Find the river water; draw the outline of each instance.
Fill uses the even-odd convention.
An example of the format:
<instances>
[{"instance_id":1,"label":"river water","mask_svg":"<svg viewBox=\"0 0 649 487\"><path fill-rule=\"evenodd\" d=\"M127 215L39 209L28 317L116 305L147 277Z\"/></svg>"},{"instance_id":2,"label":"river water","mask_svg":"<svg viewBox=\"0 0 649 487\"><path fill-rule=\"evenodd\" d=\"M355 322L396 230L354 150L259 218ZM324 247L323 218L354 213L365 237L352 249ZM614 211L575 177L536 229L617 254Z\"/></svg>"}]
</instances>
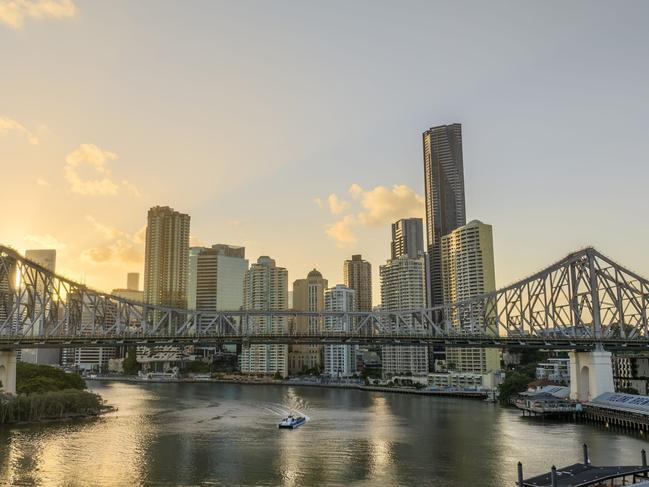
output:
<instances>
[{"instance_id":1,"label":"river water","mask_svg":"<svg viewBox=\"0 0 649 487\"><path fill-rule=\"evenodd\" d=\"M119 410L96 420L0 429L0 485L80 486L251 485L287 486L334 485L472 486L491 487L514 486L517 461L522 461L528 476L547 471L552 464L569 464L580 460L582 443L589 443L593 463L640 463L640 450L648 444L640 437L591 425L542 421L522 417L518 412L480 401L309 387L217 384L139 384L89 381L88 385ZM278 430L277 422L290 411L298 411L309 417L307 424L296 430Z\"/></svg>"}]
</instances>

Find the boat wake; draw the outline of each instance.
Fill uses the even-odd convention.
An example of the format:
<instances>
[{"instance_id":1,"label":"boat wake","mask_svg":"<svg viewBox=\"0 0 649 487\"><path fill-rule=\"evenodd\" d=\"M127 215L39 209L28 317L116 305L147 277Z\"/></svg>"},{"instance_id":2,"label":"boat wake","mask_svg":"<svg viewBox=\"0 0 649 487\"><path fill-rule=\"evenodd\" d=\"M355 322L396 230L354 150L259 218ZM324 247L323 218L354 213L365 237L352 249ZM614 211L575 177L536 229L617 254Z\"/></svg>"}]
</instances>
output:
<instances>
[{"instance_id":1,"label":"boat wake","mask_svg":"<svg viewBox=\"0 0 649 487\"><path fill-rule=\"evenodd\" d=\"M283 404L275 403L269 403L264 406L264 409L268 411L272 414L282 417L286 417L290 415L296 416L297 415L304 417L307 422L310 420L310 417L303 412L297 409L291 408Z\"/></svg>"}]
</instances>

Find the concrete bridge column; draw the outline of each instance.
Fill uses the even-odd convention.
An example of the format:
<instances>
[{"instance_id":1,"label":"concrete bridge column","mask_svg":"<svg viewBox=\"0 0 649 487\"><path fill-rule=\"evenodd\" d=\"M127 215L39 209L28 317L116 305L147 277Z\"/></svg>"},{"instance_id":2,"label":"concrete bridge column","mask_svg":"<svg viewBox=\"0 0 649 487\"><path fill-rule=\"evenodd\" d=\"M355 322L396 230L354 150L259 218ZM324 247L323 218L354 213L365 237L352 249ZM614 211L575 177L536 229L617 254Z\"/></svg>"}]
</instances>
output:
<instances>
[{"instance_id":1,"label":"concrete bridge column","mask_svg":"<svg viewBox=\"0 0 649 487\"><path fill-rule=\"evenodd\" d=\"M16 394L16 365L17 355L15 351L0 351L0 381L2 384L2 391L6 393Z\"/></svg>"},{"instance_id":2,"label":"concrete bridge column","mask_svg":"<svg viewBox=\"0 0 649 487\"><path fill-rule=\"evenodd\" d=\"M569 352L571 384L570 398L582 402L587 402L606 392L615 392L613 379L611 353L600 350L589 352Z\"/></svg>"}]
</instances>

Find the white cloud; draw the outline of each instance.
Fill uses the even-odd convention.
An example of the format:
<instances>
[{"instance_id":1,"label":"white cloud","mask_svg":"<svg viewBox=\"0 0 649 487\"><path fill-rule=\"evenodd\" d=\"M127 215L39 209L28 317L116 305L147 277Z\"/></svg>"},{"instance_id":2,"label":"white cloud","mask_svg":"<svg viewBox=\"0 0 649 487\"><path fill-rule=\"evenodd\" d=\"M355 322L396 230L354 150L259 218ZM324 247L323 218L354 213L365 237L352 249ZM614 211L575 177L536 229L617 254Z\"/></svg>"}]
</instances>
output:
<instances>
[{"instance_id":1,"label":"white cloud","mask_svg":"<svg viewBox=\"0 0 649 487\"><path fill-rule=\"evenodd\" d=\"M353 215L347 215L342 219L327 226L326 231L327 236L336 241L341 247L347 244L357 243L357 238L352 228L357 225L357 218Z\"/></svg>"},{"instance_id":2,"label":"white cloud","mask_svg":"<svg viewBox=\"0 0 649 487\"><path fill-rule=\"evenodd\" d=\"M357 243L356 229L363 227L378 227L392 223L400 218L419 217L424 217L424 198L406 185L395 185L391 187L377 186L369 190L365 190L359 185L355 183L350 186L348 191L355 203L357 210L345 216L339 220L327 226L326 234L341 246ZM349 203L342 200L335 194L331 194L328 199L330 209L332 214L339 214L352 207Z\"/></svg>"},{"instance_id":3,"label":"white cloud","mask_svg":"<svg viewBox=\"0 0 649 487\"><path fill-rule=\"evenodd\" d=\"M424 197L418 194L412 189L405 185L395 185L390 188L382 186L378 186L368 191L365 191L357 185L353 185L350 192L354 186L358 186L357 194L365 211L358 214L359 221L363 224L369 226L378 226L388 224L402 218L415 217L424 217L424 212L425 202Z\"/></svg>"},{"instance_id":4,"label":"white cloud","mask_svg":"<svg viewBox=\"0 0 649 487\"><path fill-rule=\"evenodd\" d=\"M100 222L90 215L86 215L86 220L91 224L95 231L101 235L105 242L101 245L84 250L81 255L84 260L91 263L98 264L109 262L136 263L140 263L143 258L142 248L144 243L144 239L142 235L146 228L138 230L135 234L128 233Z\"/></svg>"},{"instance_id":5,"label":"white cloud","mask_svg":"<svg viewBox=\"0 0 649 487\"><path fill-rule=\"evenodd\" d=\"M316 197L315 199L314 197L314 201L317 206L322 209L323 207L324 209L324 204L321 198Z\"/></svg>"},{"instance_id":6,"label":"white cloud","mask_svg":"<svg viewBox=\"0 0 649 487\"><path fill-rule=\"evenodd\" d=\"M141 193L136 186L126 180L122 181L121 186L113 180L111 171L109 167L109 162L118 158L115 153L102 149L93 144L82 144L66 157L66 164L64 168L64 175L70 186L72 192L85 195L115 195L119 193L120 189L124 189L133 196L140 197ZM81 173L83 166L89 167L95 172L95 176L83 177Z\"/></svg>"},{"instance_id":7,"label":"white cloud","mask_svg":"<svg viewBox=\"0 0 649 487\"><path fill-rule=\"evenodd\" d=\"M42 187L49 187L50 185L51 184L47 181L41 178L38 178L36 181L37 185L41 186Z\"/></svg>"},{"instance_id":8,"label":"white cloud","mask_svg":"<svg viewBox=\"0 0 649 487\"><path fill-rule=\"evenodd\" d=\"M349 203L339 198L336 194L333 193L328 196L328 203L331 214L340 214L350 206Z\"/></svg>"},{"instance_id":9,"label":"white cloud","mask_svg":"<svg viewBox=\"0 0 649 487\"><path fill-rule=\"evenodd\" d=\"M27 138L28 142L33 145L39 145L39 139L31 132L27 129L21 124L15 120L8 118L4 117L0 117L0 135L7 134L12 131L20 134Z\"/></svg>"},{"instance_id":10,"label":"white cloud","mask_svg":"<svg viewBox=\"0 0 649 487\"><path fill-rule=\"evenodd\" d=\"M33 234L29 234L25 236L25 240L33 244L33 246L40 248L54 249L58 249L58 250L66 248L66 244L60 241L55 237L50 234L41 234L37 235Z\"/></svg>"},{"instance_id":11,"label":"white cloud","mask_svg":"<svg viewBox=\"0 0 649 487\"><path fill-rule=\"evenodd\" d=\"M26 19L63 18L71 18L76 16L77 10L76 6L72 0L0 0L0 22L5 24L15 29L19 29L23 27Z\"/></svg>"}]
</instances>

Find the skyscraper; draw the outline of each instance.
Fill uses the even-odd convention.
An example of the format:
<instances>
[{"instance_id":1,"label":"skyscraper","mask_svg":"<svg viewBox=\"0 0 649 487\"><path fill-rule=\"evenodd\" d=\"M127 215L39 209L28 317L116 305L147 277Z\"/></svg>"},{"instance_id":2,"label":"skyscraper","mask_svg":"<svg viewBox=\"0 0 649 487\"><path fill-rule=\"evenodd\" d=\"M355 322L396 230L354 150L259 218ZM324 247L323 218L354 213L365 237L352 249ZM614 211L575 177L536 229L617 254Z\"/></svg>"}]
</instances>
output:
<instances>
[{"instance_id":1,"label":"skyscraper","mask_svg":"<svg viewBox=\"0 0 649 487\"><path fill-rule=\"evenodd\" d=\"M352 259L345 261L343 270L344 278L344 284L355 291L355 304L358 311L372 311L372 287L371 264L363 259L359 253L358 255L352 255Z\"/></svg>"},{"instance_id":2,"label":"skyscraper","mask_svg":"<svg viewBox=\"0 0 649 487\"><path fill-rule=\"evenodd\" d=\"M146 303L157 304L173 307L186 308L187 304L188 259L189 247L190 216L176 211L169 207L156 206L149 210L146 233L145 263L144 276L144 293Z\"/></svg>"},{"instance_id":3,"label":"skyscraper","mask_svg":"<svg viewBox=\"0 0 649 487\"><path fill-rule=\"evenodd\" d=\"M144 280L144 298L146 303L181 308L187 308L187 283L188 279L190 216L176 211L169 207L155 206L148 211L146 234ZM181 359L179 347L173 346L159 346L150 350L143 347L138 347L138 360L150 362L173 362ZM157 312L153 314L154 321L158 320Z\"/></svg>"},{"instance_id":4,"label":"skyscraper","mask_svg":"<svg viewBox=\"0 0 649 487\"><path fill-rule=\"evenodd\" d=\"M423 148L424 168L428 264L427 275L427 302L430 307L443 304L443 295L440 242L441 237L466 224L461 123L432 127L423 133Z\"/></svg>"},{"instance_id":5,"label":"skyscraper","mask_svg":"<svg viewBox=\"0 0 649 487\"><path fill-rule=\"evenodd\" d=\"M288 310L288 273L285 268L277 267L274 260L266 256L262 256L245 272L244 287L244 309L257 311ZM283 377L288 376L288 345L261 345L253 344L243 348L240 357L240 366L243 373L279 374ZM274 333L285 332L287 327L287 321L285 317L274 317L258 316L251 319L249 325L252 332L261 333Z\"/></svg>"},{"instance_id":6,"label":"skyscraper","mask_svg":"<svg viewBox=\"0 0 649 487\"><path fill-rule=\"evenodd\" d=\"M194 311L196 308L196 302L197 272L198 256L201 252L208 249L205 247L194 246L189 248L188 280L187 287L187 308Z\"/></svg>"},{"instance_id":7,"label":"skyscraper","mask_svg":"<svg viewBox=\"0 0 649 487\"><path fill-rule=\"evenodd\" d=\"M293 309L297 311L309 311L318 312L324 310L324 294L329 282L314 268L308 274L306 279L299 279L293 282ZM294 375L307 369L320 369L322 365L322 345L291 345L289 355L289 372ZM295 324L297 333L316 332L319 328L321 318L300 316L296 318Z\"/></svg>"},{"instance_id":8,"label":"skyscraper","mask_svg":"<svg viewBox=\"0 0 649 487\"><path fill-rule=\"evenodd\" d=\"M358 347L353 345L335 344L337 345L324 345L324 374L334 377L348 377L353 375L356 371L356 356L355 349ZM332 312L345 312L354 311L355 307L355 291L346 286L340 284L324 292L324 310ZM352 331L352 319L348 317L325 316L324 328L326 331L341 332L347 332Z\"/></svg>"},{"instance_id":9,"label":"skyscraper","mask_svg":"<svg viewBox=\"0 0 649 487\"><path fill-rule=\"evenodd\" d=\"M474 219L468 224L453 231L441 239L444 300L448 303L465 300L475 296L495 290L495 271L493 249L492 227ZM483 373L500 368L500 352L496 349L468 348L449 348L446 353L447 363L450 367L464 372ZM484 314L478 309L473 316L462 315L462 322L458 315L451 314L449 318L452 325L462 332L477 333L484 323Z\"/></svg>"},{"instance_id":10,"label":"skyscraper","mask_svg":"<svg viewBox=\"0 0 649 487\"><path fill-rule=\"evenodd\" d=\"M113 289L111 293L116 296L130 300L144 302L144 295L143 291L139 290L139 273L127 273L127 287L123 288Z\"/></svg>"},{"instance_id":11,"label":"skyscraper","mask_svg":"<svg viewBox=\"0 0 649 487\"><path fill-rule=\"evenodd\" d=\"M418 257L409 257L408 251L402 253L396 252L397 257L391 259L384 265L380 266L381 296L381 308L389 311L417 309L425 307L426 298L426 277L424 256L419 253ZM409 373L416 375L426 375L428 371L428 347L424 345L391 345L382 347L382 364L384 376L388 376ZM394 232L395 226L399 227L400 221L393 225L393 234L392 249L407 248L419 249L423 247L423 236L414 231L410 241L398 232ZM412 321L411 317L405 316L404 320L406 324L413 326L422 326Z\"/></svg>"},{"instance_id":12,"label":"skyscraper","mask_svg":"<svg viewBox=\"0 0 649 487\"><path fill-rule=\"evenodd\" d=\"M245 258L245 248L241 247L222 244L217 244L208 249L204 249L197 255L196 272L196 309L205 311L239 310L243 305L243 287L245 274L248 269L248 262Z\"/></svg>"},{"instance_id":13,"label":"skyscraper","mask_svg":"<svg viewBox=\"0 0 649 487\"><path fill-rule=\"evenodd\" d=\"M404 256L416 259L424 256L423 231L423 222L421 218L409 218L399 220L392 224L391 259L397 259Z\"/></svg>"}]
</instances>

